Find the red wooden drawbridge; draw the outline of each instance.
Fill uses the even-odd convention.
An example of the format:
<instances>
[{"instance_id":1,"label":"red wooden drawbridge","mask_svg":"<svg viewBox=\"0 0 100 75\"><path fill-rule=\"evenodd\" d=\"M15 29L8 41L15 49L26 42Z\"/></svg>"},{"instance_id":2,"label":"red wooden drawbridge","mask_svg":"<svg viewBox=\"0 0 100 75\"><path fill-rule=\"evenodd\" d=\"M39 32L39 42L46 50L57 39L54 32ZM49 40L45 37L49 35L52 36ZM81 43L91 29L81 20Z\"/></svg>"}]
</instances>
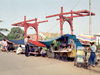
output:
<instances>
[{"instance_id":1,"label":"red wooden drawbridge","mask_svg":"<svg viewBox=\"0 0 100 75\"><path fill-rule=\"evenodd\" d=\"M20 26L24 27L25 35L26 38L27 34L27 30L30 26L34 28L36 32L37 38L36 40L38 41L38 24L41 23L48 22L48 20L42 21L37 22L37 18L29 20L26 20L26 16L24 16L24 21L13 24L11 25L16 26ZM33 23L29 23L27 22L32 22L30 21L36 21Z\"/></svg>"},{"instance_id":2,"label":"red wooden drawbridge","mask_svg":"<svg viewBox=\"0 0 100 75\"><path fill-rule=\"evenodd\" d=\"M70 12L65 12L64 14L63 10L63 7L61 7L61 13L48 16L45 17L48 18L59 16L59 19L56 20L60 20L60 32L61 30L60 34L63 35L63 25L66 20L68 23L69 23L71 31L72 36L73 34L73 18L81 17L88 16L90 15L90 11L86 10L74 11L71 10ZM91 15L95 15L96 14L91 12ZM66 16L64 15L68 15L71 14L70 16Z\"/></svg>"}]
</instances>

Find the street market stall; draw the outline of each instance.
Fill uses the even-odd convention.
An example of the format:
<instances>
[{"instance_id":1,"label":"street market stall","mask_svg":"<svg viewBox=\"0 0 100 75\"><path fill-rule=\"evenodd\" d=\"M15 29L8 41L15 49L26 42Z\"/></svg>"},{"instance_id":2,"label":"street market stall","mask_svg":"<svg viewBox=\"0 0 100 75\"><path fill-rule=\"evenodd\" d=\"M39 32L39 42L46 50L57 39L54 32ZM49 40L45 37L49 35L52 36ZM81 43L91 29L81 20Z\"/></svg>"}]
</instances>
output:
<instances>
[{"instance_id":1,"label":"street market stall","mask_svg":"<svg viewBox=\"0 0 100 75\"><path fill-rule=\"evenodd\" d=\"M47 47L45 45L37 41L29 40L29 43L30 49L34 47L35 50L33 51L35 52L29 51L29 54L38 55L40 55L39 48L42 47ZM24 40L11 40L9 41L17 45L23 45L24 46L23 51L24 54L25 52L25 45ZM16 53L16 50L15 51Z\"/></svg>"},{"instance_id":2,"label":"street market stall","mask_svg":"<svg viewBox=\"0 0 100 75\"><path fill-rule=\"evenodd\" d=\"M63 35L59 37L52 38L45 41L40 42L42 43L49 47L52 54L53 53L54 54L54 58L62 59L66 60L68 58L75 58L76 54L76 49L78 46L82 46L80 42L76 37L75 35L68 34L64 34L66 35ZM49 41L49 46L48 44Z\"/></svg>"}]
</instances>

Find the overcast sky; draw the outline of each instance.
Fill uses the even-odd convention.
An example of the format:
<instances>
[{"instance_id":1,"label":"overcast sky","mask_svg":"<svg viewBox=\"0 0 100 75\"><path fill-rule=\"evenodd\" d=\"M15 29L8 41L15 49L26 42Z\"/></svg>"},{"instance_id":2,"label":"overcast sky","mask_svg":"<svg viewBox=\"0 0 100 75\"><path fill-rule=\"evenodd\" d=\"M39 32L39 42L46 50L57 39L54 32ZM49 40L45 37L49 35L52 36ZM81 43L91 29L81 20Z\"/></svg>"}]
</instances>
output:
<instances>
[{"instance_id":1,"label":"overcast sky","mask_svg":"<svg viewBox=\"0 0 100 75\"><path fill-rule=\"evenodd\" d=\"M2 20L4 21L0 23L0 27L9 29L10 30L13 26L11 24L22 21L24 20L24 16L26 16L28 20L29 19L34 19L35 17L38 18L38 21L47 20L49 21L47 23L43 23L39 24L39 32L45 32L56 33L60 33L60 25L59 21L55 20L59 17L45 18L46 16L55 14L60 13L61 6L63 6L64 12L68 12L72 10L74 11L85 10L89 10L89 0L0 0L0 20ZM89 17L88 16L84 17L74 18L73 23L74 30L74 34L84 34L89 33ZM93 12L97 15L93 16L92 17L92 33L100 33L100 0L91 0L92 4L91 9L92 7L92 12ZM70 33L70 27L68 23L66 21L64 24L64 33ZM29 28L28 31L28 33L34 33L35 31Z\"/></svg>"}]
</instances>

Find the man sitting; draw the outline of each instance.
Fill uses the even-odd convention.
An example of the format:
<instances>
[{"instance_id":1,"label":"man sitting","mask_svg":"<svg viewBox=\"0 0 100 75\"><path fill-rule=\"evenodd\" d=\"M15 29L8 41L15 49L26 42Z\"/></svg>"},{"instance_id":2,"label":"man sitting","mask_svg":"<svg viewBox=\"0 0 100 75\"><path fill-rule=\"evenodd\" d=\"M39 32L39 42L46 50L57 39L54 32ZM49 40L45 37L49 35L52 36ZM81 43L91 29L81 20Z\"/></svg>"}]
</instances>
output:
<instances>
[{"instance_id":1,"label":"man sitting","mask_svg":"<svg viewBox=\"0 0 100 75\"><path fill-rule=\"evenodd\" d=\"M45 50L41 48L41 53L40 51L41 56L45 57L47 54Z\"/></svg>"},{"instance_id":2,"label":"man sitting","mask_svg":"<svg viewBox=\"0 0 100 75\"><path fill-rule=\"evenodd\" d=\"M21 45L20 44L16 51L16 54L21 54L23 52L22 49Z\"/></svg>"}]
</instances>

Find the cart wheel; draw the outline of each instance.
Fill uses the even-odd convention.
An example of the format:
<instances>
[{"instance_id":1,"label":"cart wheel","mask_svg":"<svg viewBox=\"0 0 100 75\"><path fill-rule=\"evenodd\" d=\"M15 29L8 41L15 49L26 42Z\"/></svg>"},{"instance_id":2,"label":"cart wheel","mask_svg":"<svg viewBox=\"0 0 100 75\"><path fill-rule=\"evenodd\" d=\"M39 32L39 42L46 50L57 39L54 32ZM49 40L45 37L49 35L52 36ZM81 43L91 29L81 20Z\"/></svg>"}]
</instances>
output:
<instances>
[{"instance_id":1,"label":"cart wheel","mask_svg":"<svg viewBox=\"0 0 100 75\"><path fill-rule=\"evenodd\" d=\"M77 66L76 62L74 62L74 66Z\"/></svg>"},{"instance_id":2,"label":"cart wheel","mask_svg":"<svg viewBox=\"0 0 100 75\"><path fill-rule=\"evenodd\" d=\"M77 63L77 67L81 67L83 66L79 63Z\"/></svg>"}]
</instances>

